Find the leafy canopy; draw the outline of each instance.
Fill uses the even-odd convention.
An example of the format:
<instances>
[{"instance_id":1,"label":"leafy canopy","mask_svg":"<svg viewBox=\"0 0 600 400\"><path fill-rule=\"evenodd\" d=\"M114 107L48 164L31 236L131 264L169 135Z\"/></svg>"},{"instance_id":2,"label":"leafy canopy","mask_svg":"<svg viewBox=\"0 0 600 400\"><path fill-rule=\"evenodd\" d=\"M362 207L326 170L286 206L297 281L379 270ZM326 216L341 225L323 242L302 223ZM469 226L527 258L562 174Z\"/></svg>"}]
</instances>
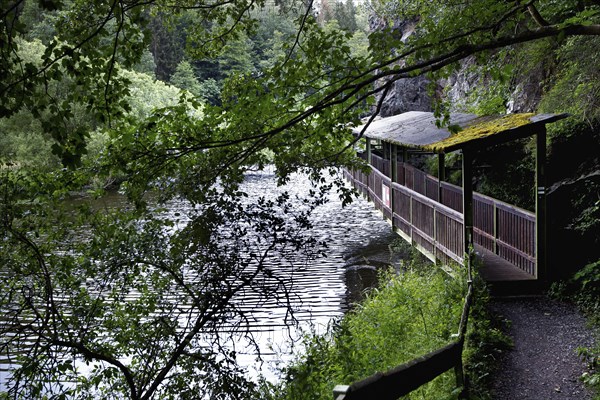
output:
<instances>
[{"instance_id":1,"label":"leafy canopy","mask_svg":"<svg viewBox=\"0 0 600 400\"><path fill-rule=\"evenodd\" d=\"M6 315L0 326L0 350L17 364L6 394L14 398L41 398L49 392L81 398L197 398L199 392L218 398L251 396L253 385L236 373L235 356L212 333L219 332L232 317L237 318L236 332L245 333L245 311L231 299L248 291L286 306L286 288L267 266L271 254L316 253L321 247L303 233L310 227L309 213L321 203L331 183L323 176L328 167L357 165L350 128L369 112L375 116L394 81L423 74L446 73L462 59L472 55L486 57L496 49L545 38L561 40L569 36L600 35L597 4L584 1L531 1L527 2L467 1L373 1L370 5L388 24L368 35L368 48L351 48L352 17L337 22L347 30L332 29L336 23L318 24L312 2L241 0L222 1L160 0L50 0L36 3L30 0L0 0L0 116L4 128L15 130L6 120L29 114L44 141L66 168L42 172L4 164L1 173L0 307ZM178 85L191 85L191 93L178 93L130 70L148 68L147 49L158 41L159 33L179 57L167 60L173 73L185 53L191 65L207 65L206 58L229 65L218 99L207 104L195 95L195 83L181 67ZM316 188L306 196L304 209L292 210L287 192L271 200L264 197L249 203L240 187L245 171L273 164L281 184L298 170L308 172ZM99 210L84 202L81 207L64 207L63 199L101 176L119 176L131 203L119 210ZM253 48L247 40L259 34L258 20L268 12L288 12L295 20L292 30L282 26L271 49ZM193 205L186 218L166 217L146 207L151 192L157 205L176 199ZM98 158L84 159L91 133L105 132ZM415 25L414 35L404 35L393 27L398 17ZM269 56L257 66L247 58L249 50ZM142 107L158 94L167 94L155 107ZM168 34L182 26L186 30L182 37ZM337 181L342 196L348 201L350 195ZM206 83L206 90L215 93L215 84Z\"/></svg>"}]
</instances>

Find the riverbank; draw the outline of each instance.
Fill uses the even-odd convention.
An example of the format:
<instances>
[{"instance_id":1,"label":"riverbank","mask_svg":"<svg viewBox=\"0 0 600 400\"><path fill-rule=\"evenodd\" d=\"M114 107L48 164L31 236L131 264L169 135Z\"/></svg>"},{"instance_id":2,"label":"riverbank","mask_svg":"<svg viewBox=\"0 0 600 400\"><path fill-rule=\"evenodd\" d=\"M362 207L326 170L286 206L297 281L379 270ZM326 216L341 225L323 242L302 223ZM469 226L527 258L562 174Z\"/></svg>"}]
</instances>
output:
<instances>
[{"instance_id":1,"label":"riverbank","mask_svg":"<svg viewBox=\"0 0 600 400\"><path fill-rule=\"evenodd\" d=\"M402 262L400 269L381 275L379 288L372 290L368 298L350 312L325 335L313 335L305 340L304 352L296 355L296 361L285 369L282 381L262 398L271 399L330 399L335 385L349 384L369 376L378 371L385 371L451 343L457 330L462 310L466 287L464 276L451 277L440 269L433 267L426 260ZM448 398L456 391L454 371L448 371L411 394L408 398Z\"/></svg>"}]
</instances>

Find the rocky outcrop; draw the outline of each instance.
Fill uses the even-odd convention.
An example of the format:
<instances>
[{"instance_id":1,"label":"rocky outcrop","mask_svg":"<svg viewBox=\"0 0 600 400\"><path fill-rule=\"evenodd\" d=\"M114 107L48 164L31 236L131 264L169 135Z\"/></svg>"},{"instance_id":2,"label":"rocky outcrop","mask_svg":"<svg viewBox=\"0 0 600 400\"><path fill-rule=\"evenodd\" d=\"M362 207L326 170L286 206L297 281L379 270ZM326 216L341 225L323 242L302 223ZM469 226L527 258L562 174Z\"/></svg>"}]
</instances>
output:
<instances>
[{"instance_id":1,"label":"rocky outcrop","mask_svg":"<svg viewBox=\"0 0 600 400\"><path fill-rule=\"evenodd\" d=\"M428 87L430 82L426 77L420 76L415 78L403 79L395 82L392 88L384 101L379 115L385 117L399 114L408 111L432 111L432 99L428 92ZM383 18L372 16L369 21L370 31L376 31L385 29L391 26L391 31L398 37L405 39L414 33L417 21L388 21ZM379 97L375 100L379 101Z\"/></svg>"},{"instance_id":2,"label":"rocky outcrop","mask_svg":"<svg viewBox=\"0 0 600 400\"><path fill-rule=\"evenodd\" d=\"M384 117L395 115L408 111L432 111L432 100L427 91L427 87L430 81L423 77L417 77L415 78L405 79L395 82L387 98L383 103L380 115Z\"/></svg>"},{"instance_id":3,"label":"rocky outcrop","mask_svg":"<svg viewBox=\"0 0 600 400\"><path fill-rule=\"evenodd\" d=\"M452 106L450 111L459 112L468 112L472 107L477 105L478 93L482 94L491 83L482 66L478 66L475 57L469 57L461 62L461 67L449 77L436 83L436 96L442 96ZM395 82L381 108L380 116L385 117L408 111L432 111L433 100L429 91L430 81L423 76L413 78L403 79ZM538 107L542 94L543 87L541 83L545 80L545 70L541 67L519 76L512 83L512 92L506 102L506 113L515 113L534 112ZM370 22L370 29L373 31L386 29L390 25L395 36L405 39L415 32L417 21L387 21L383 18L371 17Z\"/></svg>"}]
</instances>

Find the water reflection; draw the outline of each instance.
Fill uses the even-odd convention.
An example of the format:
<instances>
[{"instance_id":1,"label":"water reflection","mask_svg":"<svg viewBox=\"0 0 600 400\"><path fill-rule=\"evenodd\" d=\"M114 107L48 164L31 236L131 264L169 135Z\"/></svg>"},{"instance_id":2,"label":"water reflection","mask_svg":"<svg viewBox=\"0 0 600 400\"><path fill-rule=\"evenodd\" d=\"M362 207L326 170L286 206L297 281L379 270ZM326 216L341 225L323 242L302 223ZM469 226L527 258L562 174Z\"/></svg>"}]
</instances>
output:
<instances>
[{"instance_id":1,"label":"water reflection","mask_svg":"<svg viewBox=\"0 0 600 400\"><path fill-rule=\"evenodd\" d=\"M384 266L397 263L397 256L392 255L389 245L396 237L390 227L366 200L361 198L344 208L336 194L331 193L328 202L314 211L312 234L328 243L328 257L318 259L289 270L290 301L299 325L290 328L287 308L277 304L255 304L252 297L240 299L252 314L251 330L257 343L264 362L258 363L255 348L240 341L236 344L239 363L247 368L250 376L261 372L272 378L273 366L288 361L293 347L305 330L323 331L332 318L340 318L351 305L361 300L365 290L377 283L377 271ZM265 195L274 195L283 190L289 191L292 200L310 190L310 182L303 176L295 176L289 184L282 188L276 188L274 174L267 172L248 174L244 187L250 199ZM98 206L110 208L126 206L125 199L116 193L112 193L99 200ZM188 215L189 205L182 201L172 201L164 212L182 215ZM0 390L7 377L7 365L0 360ZM287 267L274 264L269 267L285 273Z\"/></svg>"},{"instance_id":2,"label":"water reflection","mask_svg":"<svg viewBox=\"0 0 600 400\"><path fill-rule=\"evenodd\" d=\"M251 369L258 368L269 375L269 364L279 361L284 363L290 358L289 354L292 349L289 343L297 343L303 331L310 329L319 332L323 331L332 318L339 318L355 303L362 299L365 290L374 286L377 282L378 270L387 265L394 265L398 263L398 255L391 252L390 245L397 237L372 204L361 198L344 208L336 193L329 195L329 202L316 209L313 216L314 227L312 233L328 243L328 256L296 270L292 279L293 283L292 291L298 301L294 306L300 327L288 329L283 322L283 316L277 312L259 315L260 324L269 328L260 330L259 342L267 363L257 366L251 353L242 358L241 363ZM266 172L251 175L246 183L246 190L256 195L274 190L274 177ZM284 189L290 191L292 198L297 194L301 195L309 189L309 181L297 175ZM271 351L271 346L280 351L278 355Z\"/></svg>"}]
</instances>

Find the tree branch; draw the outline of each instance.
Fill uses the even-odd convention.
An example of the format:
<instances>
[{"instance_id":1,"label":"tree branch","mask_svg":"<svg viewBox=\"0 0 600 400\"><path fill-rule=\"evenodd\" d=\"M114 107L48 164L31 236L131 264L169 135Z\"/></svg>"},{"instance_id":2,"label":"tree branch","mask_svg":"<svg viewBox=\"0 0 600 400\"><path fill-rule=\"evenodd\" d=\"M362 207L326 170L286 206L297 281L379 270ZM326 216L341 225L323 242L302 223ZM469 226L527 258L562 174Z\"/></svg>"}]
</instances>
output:
<instances>
[{"instance_id":1,"label":"tree branch","mask_svg":"<svg viewBox=\"0 0 600 400\"><path fill-rule=\"evenodd\" d=\"M81 343L56 339L51 339L49 344L56 346L70 348L76 350L86 357L95 360L107 362L120 370L124 377L130 390L131 399L139 399L137 390L132 372L125 365L115 358L90 349Z\"/></svg>"},{"instance_id":2,"label":"tree branch","mask_svg":"<svg viewBox=\"0 0 600 400\"><path fill-rule=\"evenodd\" d=\"M541 15L535 6L532 1L532 3L527 6L527 8L530 14L536 23L541 27L550 26L550 25Z\"/></svg>"}]
</instances>

